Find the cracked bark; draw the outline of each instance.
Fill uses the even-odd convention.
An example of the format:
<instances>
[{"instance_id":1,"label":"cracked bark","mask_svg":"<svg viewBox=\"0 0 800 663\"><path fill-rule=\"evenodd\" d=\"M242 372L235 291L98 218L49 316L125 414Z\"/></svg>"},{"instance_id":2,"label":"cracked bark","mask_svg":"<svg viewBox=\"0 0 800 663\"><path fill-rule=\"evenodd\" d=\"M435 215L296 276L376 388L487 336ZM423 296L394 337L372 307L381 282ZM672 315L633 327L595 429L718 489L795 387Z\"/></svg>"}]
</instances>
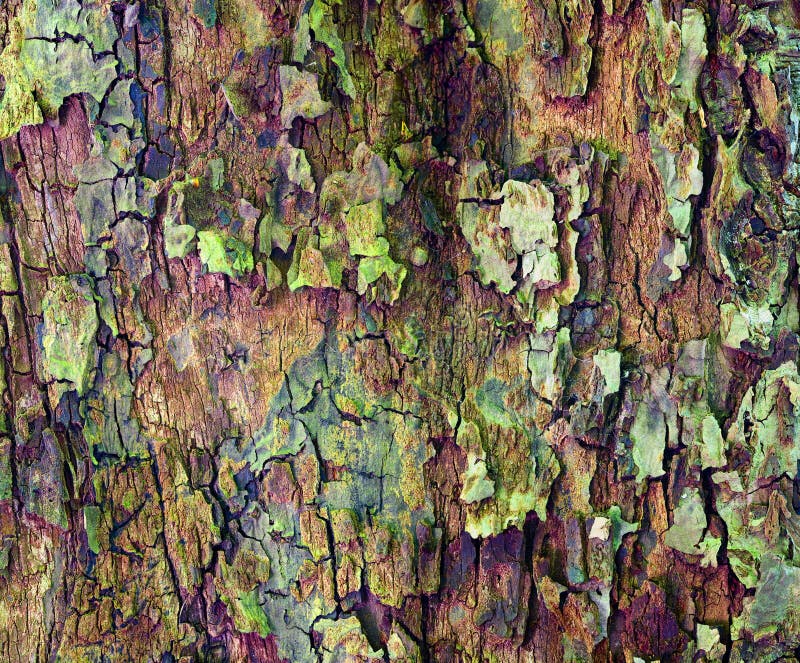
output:
<instances>
[{"instance_id":1,"label":"cracked bark","mask_svg":"<svg viewBox=\"0 0 800 663\"><path fill-rule=\"evenodd\" d=\"M800 646L800 577L795 552L800 526L800 404L797 227L800 15L792 3L549 0L536 7L511 0L367 0L36 3L26 0L0 9L0 327L3 416L0 422L0 658L13 661L700 661L795 660Z\"/></svg>"}]
</instances>

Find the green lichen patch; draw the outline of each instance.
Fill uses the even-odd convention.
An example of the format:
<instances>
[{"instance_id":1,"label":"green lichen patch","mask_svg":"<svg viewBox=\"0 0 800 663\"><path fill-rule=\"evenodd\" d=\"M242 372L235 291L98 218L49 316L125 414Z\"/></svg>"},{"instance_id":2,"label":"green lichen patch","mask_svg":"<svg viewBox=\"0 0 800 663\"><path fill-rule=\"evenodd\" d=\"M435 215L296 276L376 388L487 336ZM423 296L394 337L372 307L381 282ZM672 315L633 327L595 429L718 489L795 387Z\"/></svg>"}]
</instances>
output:
<instances>
[{"instance_id":1,"label":"green lichen patch","mask_svg":"<svg viewBox=\"0 0 800 663\"><path fill-rule=\"evenodd\" d=\"M348 211L346 217L346 234L351 254L355 256L364 256L375 257L388 255L390 245L383 235L386 230L383 215L383 203L379 198L368 203L351 207Z\"/></svg>"},{"instance_id":2,"label":"green lichen patch","mask_svg":"<svg viewBox=\"0 0 800 663\"><path fill-rule=\"evenodd\" d=\"M508 294L514 291L525 317L536 320L538 331L553 330L558 326L559 308L573 303L580 289L580 276L575 256L579 233L571 225L578 219L589 196L587 181L589 165L595 157L589 145L579 154L570 149L552 150L542 155L542 162L547 165L546 178L527 181L510 179L505 181L499 191L493 189L488 164L481 161L471 161L463 163L459 204L457 210L458 222L474 257L474 266L483 285L494 285L500 292ZM560 195L558 207L556 203L556 195Z\"/></svg>"},{"instance_id":3,"label":"green lichen patch","mask_svg":"<svg viewBox=\"0 0 800 663\"><path fill-rule=\"evenodd\" d=\"M99 326L99 322L91 280L85 276L59 276L48 278L48 291L42 301L43 320L40 339L44 371L47 376L58 381L65 381L81 395L91 386L91 372L97 361L96 334Z\"/></svg>"},{"instance_id":4,"label":"green lichen patch","mask_svg":"<svg viewBox=\"0 0 800 663\"><path fill-rule=\"evenodd\" d=\"M164 237L165 252L168 258L184 258L195 248L196 244L197 230L189 224L165 225L163 233Z\"/></svg>"},{"instance_id":5,"label":"green lichen patch","mask_svg":"<svg viewBox=\"0 0 800 663\"><path fill-rule=\"evenodd\" d=\"M114 41L109 38L109 29L115 32L112 18L108 12L99 11L93 18L81 16L78 2L62 2L57 5L26 0L11 25L10 38L0 56L0 73L6 81L6 90L0 102L0 139L15 134L23 125L38 124L48 118L54 118L66 97L73 94L86 93L100 103L116 75L116 58L109 54L95 58L95 54L109 49ZM64 32L77 35L84 34L88 40L60 39L59 35Z\"/></svg>"},{"instance_id":6,"label":"green lichen patch","mask_svg":"<svg viewBox=\"0 0 800 663\"><path fill-rule=\"evenodd\" d=\"M673 524L665 534L664 539L665 544L686 554L701 554L699 545L707 524L707 520L702 497L697 489L691 488L685 488L682 492L677 505L673 514Z\"/></svg>"},{"instance_id":7,"label":"green lichen patch","mask_svg":"<svg viewBox=\"0 0 800 663\"><path fill-rule=\"evenodd\" d=\"M337 67L339 78L339 84L343 92L353 100L356 96L355 85L347 67L344 46L333 19L333 6L340 4L341 0L314 0L308 12L308 25L314 32L315 40L323 43L333 52L332 61Z\"/></svg>"},{"instance_id":8,"label":"green lichen patch","mask_svg":"<svg viewBox=\"0 0 800 663\"><path fill-rule=\"evenodd\" d=\"M101 509L97 506L90 505L83 508L84 523L89 549L97 555L100 551L100 542L98 534L98 528L100 527L102 514Z\"/></svg>"},{"instance_id":9,"label":"green lichen patch","mask_svg":"<svg viewBox=\"0 0 800 663\"><path fill-rule=\"evenodd\" d=\"M252 249L234 237L226 236L217 230L205 230L197 232L198 245L200 260L207 268L210 273L223 273L233 278L238 278L252 271L254 267L254 261L252 253Z\"/></svg>"},{"instance_id":10,"label":"green lichen patch","mask_svg":"<svg viewBox=\"0 0 800 663\"><path fill-rule=\"evenodd\" d=\"M632 458L637 468L637 480L641 481L649 477L659 477L664 474L663 459L667 441L667 424L664 413L657 403L647 398L638 405L630 433L632 444Z\"/></svg>"},{"instance_id":11,"label":"green lichen patch","mask_svg":"<svg viewBox=\"0 0 800 663\"><path fill-rule=\"evenodd\" d=\"M214 27L217 21L217 17L216 0L194 0L193 5L193 13L200 18L207 29Z\"/></svg>"},{"instance_id":12,"label":"green lichen patch","mask_svg":"<svg viewBox=\"0 0 800 663\"><path fill-rule=\"evenodd\" d=\"M239 627L242 632L257 632L264 638L272 632L268 619L262 607L259 602L260 594L256 588L252 591L240 594L238 600L238 607L243 618L242 623Z\"/></svg>"},{"instance_id":13,"label":"green lichen patch","mask_svg":"<svg viewBox=\"0 0 800 663\"><path fill-rule=\"evenodd\" d=\"M290 128L293 120L297 117L312 119L319 117L330 109L330 103L321 99L316 74L299 70L295 67L286 65L280 67L280 86L282 97L281 114L281 121L284 128Z\"/></svg>"},{"instance_id":14,"label":"green lichen patch","mask_svg":"<svg viewBox=\"0 0 800 663\"><path fill-rule=\"evenodd\" d=\"M593 361L603 377L604 383L603 395L618 393L620 385L620 365L621 357L620 353L614 350L602 350L593 356Z\"/></svg>"},{"instance_id":15,"label":"green lichen patch","mask_svg":"<svg viewBox=\"0 0 800 663\"><path fill-rule=\"evenodd\" d=\"M485 459L480 458L473 454L468 454L467 467L464 474L462 490L460 496L461 500L468 504L481 501L493 496L495 491L495 484L493 480L488 477Z\"/></svg>"}]
</instances>

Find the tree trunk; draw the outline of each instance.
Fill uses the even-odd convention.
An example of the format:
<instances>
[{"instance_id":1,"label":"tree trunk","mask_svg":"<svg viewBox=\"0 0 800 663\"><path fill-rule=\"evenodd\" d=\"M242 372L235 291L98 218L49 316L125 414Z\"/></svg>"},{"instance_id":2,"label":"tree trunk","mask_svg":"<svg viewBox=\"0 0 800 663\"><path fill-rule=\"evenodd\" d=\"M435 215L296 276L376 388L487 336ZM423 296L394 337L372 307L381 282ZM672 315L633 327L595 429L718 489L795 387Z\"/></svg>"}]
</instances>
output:
<instances>
[{"instance_id":1,"label":"tree trunk","mask_svg":"<svg viewBox=\"0 0 800 663\"><path fill-rule=\"evenodd\" d=\"M147 0L8 0L0 10L0 212L0 390L0 659L11 661L626 661L796 661L800 644L800 405L797 233L800 228L800 5L784 0L747 4L645 0Z\"/></svg>"}]
</instances>

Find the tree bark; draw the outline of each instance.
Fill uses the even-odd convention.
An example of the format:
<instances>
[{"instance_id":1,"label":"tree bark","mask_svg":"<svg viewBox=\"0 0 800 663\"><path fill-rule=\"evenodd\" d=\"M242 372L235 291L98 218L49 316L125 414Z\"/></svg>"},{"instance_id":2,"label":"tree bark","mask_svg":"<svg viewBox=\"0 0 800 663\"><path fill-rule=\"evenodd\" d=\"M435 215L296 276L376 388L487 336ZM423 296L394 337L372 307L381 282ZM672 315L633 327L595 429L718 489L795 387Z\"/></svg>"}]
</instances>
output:
<instances>
[{"instance_id":1,"label":"tree bark","mask_svg":"<svg viewBox=\"0 0 800 663\"><path fill-rule=\"evenodd\" d=\"M656 0L256 0L10 1L0 9L0 317L2 416L0 423L0 659L12 661L756 661L797 660L800 640L800 402L797 237L799 227L800 10L796 3Z\"/></svg>"}]
</instances>

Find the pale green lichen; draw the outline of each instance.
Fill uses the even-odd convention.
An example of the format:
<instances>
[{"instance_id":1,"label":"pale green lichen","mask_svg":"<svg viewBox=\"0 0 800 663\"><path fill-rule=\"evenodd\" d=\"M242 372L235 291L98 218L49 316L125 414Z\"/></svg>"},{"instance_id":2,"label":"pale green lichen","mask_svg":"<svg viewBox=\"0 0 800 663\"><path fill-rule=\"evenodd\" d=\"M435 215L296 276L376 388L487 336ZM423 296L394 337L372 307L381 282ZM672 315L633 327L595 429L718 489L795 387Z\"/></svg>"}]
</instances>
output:
<instances>
[{"instance_id":1,"label":"pale green lichen","mask_svg":"<svg viewBox=\"0 0 800 663\"><path fill-rule=\"evenodd\" d=\"M563 392L566 378L575 361L572 351L570 328L564 327L555 332L546 332L542 334L533 334L529 335L530 347L527 358L527 367L530 374L531 384L534 391L539 397L545 399L549 402L556 402Z\"/></svg>"},{"instance_id":2,"label":"pale green lichen","mask_svg":"<svg viewBox=\"0 0 800 663\"><path fill-rule=\"evenodd\" d=\"M705 652L706 656L706 660L720 660L724 657L726 650L725 644L721 642L720 632L719 628L697 622L696 630L697 648Z\"/></svg>"},{"instance_id":3,"label":"pale green lichen","mask_svg":"<svg viewBox=\"0 0 800 663\"><path fill-rule=\"evenodd\" d=\"M216 230L197 231L198 246L200 259L211 273L223 273L233 278L237 278L252 271L254 267L254 261L251 248L246 245L235 237L227 236Z\"/></svg>"},{"instance_id":4,"label":"pale green lichen","mask_svg":"<svg viewBox=\"0 0 800 663\"><path fill-rule=\"evenodd\" d=\"M679 238L674 240L674 249L663 257L663 263L670 271L668 278L669 281L676 281L680 279L682 275L681 268L688 266L689 256L687 249L687 242Z\"/></svg>"},{"instance_id":5,"label":"pale green lichen","mask_svg":"<svg viewBox=\"0 0 800 663\"><path fill-rule=\"evenodd\" d=\"M488 477L486 463L485 459L470 453L467 459L467 466L464 473L462 490L459 498L464 502L468 504L479 502L492 496L495 491L495 485L494 480Z\"/></svg>"},{"instance_id":6,"label":"pale green lichen","mask_svg":"<svg viewBox=\"0 0 800 663\"><path fill-rule=\"evenodd\" d=\"M280 77L280 86L282 97L282 102L280 115L283 128L290 128L293 120L297 117L312 119L319 117L328 111L332 105L328 102L321 99L318 87L317 74L298 70L295 66L283 65L279 67Z\"/></svg>"},{"instance_id":7,"label":"pale green lichen","mask_svg":"<svg viewBox=\"0 0 800 663\"><path fill-rule=\"evenodd\" d=\"M474 392L473 399L482 419L481 427L470 421L462 422L458 430L457 443L467 454L467 465L464 478L462 499L483 498L469 503L465 529L474 538L495 535L512 526L521 526L526 514L534 510L541 520L547 517L546 507L552 482L562 469L546 438L539 435L534 424L535 402L528 382L520 378L511 385L495 377L489 377ZM488 431L499 426L501 439L513 440L514 447L524 448L527 452L522 457L511 451L504 453L500 447L486 443L483 431ZM493 483L493 495L488 495L489 483ZM486 476L482 476L484 468L486 464ZM524 393L524 400L517 400ZM491 467L491 478L487 469Z\"/></svg>"},{"instance_id":8,"label":"pale green lichen","mask_svg":"<svg viewBox=\"0 0 800 663\"><path fill-rule=\"evenodd\" d=\"M356 616L352 616L335 620L327 619L320 620L315 626L315 630L322 633L321 653L317 660L323 663L337 663L345 661L360 661L383 660L383 652L373 650L365 635L360 622Z\"/></svg>"},{"instance_id":9,"label":"pale green lichen","mask_svg":"<svg viewBox=\"0 0 800 663\"><path fill-rule=\"evenodd\" d=\"M796 633L800 625L800 568L788 564L778 556L768 553L761 561L761 580L758 585L749 615L747 626L752 630L754 639L762 638L774 633L780 629L788 633Z\"/></svg>"},{"instance_id":10,"label":"pale green lichen","mask_svg":"<svg viewBox=\"0 0 800 663\"><path fill-rule=\"evenodd\" d=\"M346 217L346 235L350 250L354 256L364 256L375 257L388 255L389 249L389 243L383 235L386 229L383 217L383 203L379 198L368 203L351 207L348 211Z\"/></svg>"},{"instance_id":11,"label":"pale green lichen","mask_svg":"<svg viewBox=\"0 0 800 663\"><path fill-rule=\"evenodd\" d=\"M700 554L701 550L698 546L705 530L707 523L703 500L697 488L685 488L682 492L677 505L673 513L673 523L664 536L665 544L686 554Z\"/></svg>"},{"instance_id":12,"label":"pale green lichen","mask_svg":"<svg viewBox=\"0 0 800 663\"><path fill-rule=\"evenodd\" d=\"M99 464L136 459L143 459L149 457L149 450L146 441L143 437L139 423L133 413L134 401L134 389L126 363L115 351L103 354L102 362L95 381L94 388L87 399L81 403L81 412L84 423L83 433L94 461Z\"/></svg>"},{"instance_id":13,"label":"pale green lichen","mask_svg":"<svg viewBox=\"0 0 800 663\"><path fill-rule=\"evenodd\" d=\"M399 297L402 286L407 274L406 267L393 261L388 255L372 257L367 257L360 260L358 266L358 277L357 292L362 295L371 290L370 298L374 300L377 295L374 285L382 276L386 276L388 283L388 294L387 301L393 304Z\"/></svg>"},{"instance_id":14,"label":"pale green lichen","mask_svg":"<svg viewBox=\"0 0 800 663\"><path fill-rule=\"evenodd\" d=\"M525 45L525 37L522 27L522 17L517 6L508 0L479 0L476 5L475 16L475 27L486 41L489 48L499 60L520 50Z\"/></svg>"},{"instance_id":15,"label":"pale green lichen","mask_svg":"<svg viewBox=\"0 0 800 663\"><path fill-rule=\"evenodd\" d=\"M650 140L653 159L660 172L672 230L668 239L673 247L661 260L669 270L667 281L678 281L682 276L681 269L688 265L690 249L690 228L693 211L691 197L699 195L703 187L703 174L699 168L700 152L684 134L682 119L687 109L694 113L698 108L697 81L707 55L705 17L699 9L684 8L680 27L673 21L665 22L658 2L648 5L647 13L650 35L656 45L655 53L661 64L661 75L665 83L671 85L667 95L657 92L659 88L655 81L656 73L647 67L642 70L640 86L652 109L660 109L660 113L654 117L650 127Z\"/></svg>"},{"instance_id":16,"label":"pale green lichen","mask_svg":"<svg viewBox=\"0 0 800 663\"><path fill-rule=\"evenodd\" d=\"M621 357L620 353L614 350L599 350L593 357L593 361L599 370L604 380L603 396L619 392L620 382L620 367Z\"/></svg>"},{"instance_id":17,"label":"pale green lichen","mask_svg":"<svg viewBox=\"0 0 800 663\"><path fill-rule=\"evenodd\" d=\"M703 418L702 425L702 439L701 456L703 468L724 466L726 462L725 455L725 444L720 427L716 419L713 415L709 414Z\"/></svg>"},{"instance_id":18,"label":"pale green lichen","mask_svg":"<svg viewBox=\"0 0 800 663\"><path fill-rule=\"evenodd\" d=\"M554 216L554 196L541 182L529 183L507 180L498 194L503 200L498 213L496 206L482 206L478 203L466 202L461 204L461 226L478 260L478 272L484 284L496 283L501 292L509 293L517 283L515 277L518 258L523 262L519 281L533 289L546 288L561 281L561 267L555 248L558 244L558 232ZM470 173L476 179L482 176L484 169L479 166ZM503 240L501 228L509 230L510 244Z\"/></svg>"},{"instance_id":19,"label":"pale green lichen","mask_svg":"<svg viewBox=\"0 0 800 663\"><path fill-rule=\"evenodd\" d=\"M575 255L579 234L570 223L578 219L589 196L588 169L594 154L588 144L582 156L575 156L571 150L552 150L546 154L549 173L545 180L534 179L530 181L506 180L499 191L494 190L487 163L480 161L468 161L463 164L457 218L463 234L474 256L474 264L480 281L485 285L493 284L503 293L514 292L525 316L536 321L536 331L556 330L560 307L572 304L580 289L580 275ZM554 191L567 193L566 205L556 207Z\"/></svg>"},{"instance_id":20,"label":"pale green lichen","mask_svg":"<svg viewBox=\"0 0 800 663\"><path fill-rule=\"evenodd\" d=\"M667 427L663 412L651 401L647 400L641 402L638 406L630 432L630 437L633 444L632 451L632 458L638 469L637 474L637 480L641 481L648 477L660 477L665 473L662 465L667 436Z\"/></svg>"},{"instance_id":21,"label":"pale green lichen","mask_svg":"<svg viewBox=\"0 0 800 663\"><path fill-rule=\"evenodd\" d=\"M498 223L501 228L509 229L513 251L522 257L522 279L528 279L536 287L547 287L559 282L561 278L560 264L557 255L553 250L558 244L558 232L554 217L555 210L553 194L540 182L530 184L509 180L504 183L500 193L503 199L499 214Z\"/></svg>"},{"instance_id":22,"label":"pale green lichen","mask_svg":"<svg viewBox=\"0 0 800 663\"><path fill-rule=\"evenodd\" d=\"M91 384L91 370L97 362L97 346L95 337L99 327L99 322L91 280L85 276L57 276L48 278L48 290L42 301L43 324L41 334L42 362L45 373L56 380L69 382L79 395L84 393Z\"/></svg>"},{"instance_id":23,"label":"pale green lichen","mask_svg":"<svg viewBox=\"0 0 800 663\"><path fill-rule=\"evenodd\" d=\"M354 99L356 95L355 86L346 64L344 45L339 35L333 19L333 5L339 5L342 0L333 0L329 3L324 0L314 0L308 12L308 25L314 32L315 40L324 43L333 53L332 60L338 70L340 87L349 98Z\"/></svg>"},{"instance_id":24,"label":"pale green lichen","mask_svg":"<svg viewBox=\"0 0 800 663\"><path fill-rule=\"evenodd\" d=\"M116 32L110 12L81 11L82 7L78 2L65 0L57 5L33 0L26 0L10 27L10 38L0 57L0 72L6 83L5 93L0 101L0 139L15 134L23 125L38 124L48 118L53 118L68 95L86 93L100 103L116 75L116 58L109 54L95 58L95 52L110 51L113 41L109 35ZM88 40L58 39L59 34L84 34Z\"/></svg>"},{"instance_id":25,"label":"pale green lichen","mask_svg":"<svg viewBox=\"0 0 800 663\"><path fill-rule=\"evenodd\" d=\"M673 86L673 94L674 98L686 104L691 112L697 112L699 102L696 90L698 78L707 56L705 15L700 8L683 8L680 28L681 38L681 51L674 78L670 82Z\"/></svg>"},{"instance_id":26,"label":"pale green lichen","mask_svg":"<svg viewBox=\"0 0 800 663\"><path fill-rule=\"evenodd\" d=\"M415 246L412 250L410 260L413 265L417 267L422 267L426 265L428 261L429 257L428 251L425 247L419 246Z\"/></svg>"},{"instance_id":27,"label":"pale green lichen","mask_svg":"<svg viewBox=\"0 0 800 663\"><path fill-rule=\"evenodd\" d=\"M389 257L390 245L386 236L385 205L392 205L399 199L403 186L396 166L389 166L363 142L354 150L352 171L337 171L326 177L320 193L319 204L322 214L312 226L297 229L291 264L287 274L288 287L293 291L303 287L324 288L341 288L346 269L355 271L357 278L356 291L371 301L378 299L390 303L397 302L408 268ZM292 236L286 226L266 216L259 230L261 245L280 245L283 250L288 249ZM313 192L315 186L304 154L298 149L282 166L288 177L296 179L306 190Z\"/></svg>"},{"instance_id":28,"label":"pale green lichen","mask_svg":"<svg viewBox=\"0 0 800 663\"><path fill-rule=\"evenodd\" d=\"M774 318L768 306L729 303L720 304L720 331L724 345L731 348L739 349L745 341L757 349L768 350L770 343L770 337L774 324Z\"/></svg>"},{"instance_id":29,"label":"pale green lichen","mask_svg":"<svg viewBox=\"0 0 800 663\"><path fill-rule=\"evenodd\" d=\"M689 143L683 145L679 152L673 151L662 143L656 133L651 132L651 142L653 158L661 174L670 215L674 229L680 236L687 236L690 228L692 209L690 196L697 196L702 192L703 182L703 176L698 166L700 157L699 152L695 146Z\"/></svg>"},{"instance_id":30,"label":"pale green lichen","mask_svg":"<svg viewBox=\"0 0 800 663\"><path fill-rule=\"evenodd\" d=\"M752 456L749 484L754 486L758 480L785 473L794 476L797 470L797 463L800 458L800 379L796 363L788 360L775 369L765 371L756 386L748 391L742 399L735 427L731 432L732 439L743 442L751 449ZM746 427L745 416L752 420L752 430L749 436L745 434Z\"/></svg>"},{"instance_id":31,"label":"pale green lichen","mask_svg":"<svg viewBox=\"0 0 800 663\"><path fill-rule=\"evenodd\" d=\"M111 125L115 125L119 124L128 128L133 128L135 122L130 94L132 81L130 79L117 82L112 91L107 95L102 117L103 121Z\"/></svg>"},{"instance_id":32,"label":"pale green lichen","mask_svg":"<svg viewBox=\"0 0 800 663\"><path fill-rule=\"evenodd\" d=\"M332 287L339 285L332 277L323 255L319 249L319 237L311 234L310 229L303 229L298 235L297 243L294 250L292 263L287 274L287 281L291 292L306 286L317 288Z\"/></svg>"},{"instance_id":33,"label":"pale green lichen","mask_svg":"<svg viewBox=\"0 0 800 663\"><path fill-rule=\"evenodd\" d=\"M176 258L181 259L185 257L195 248L196 242L197 232L195 228L189 224L165 225L163 233L164 239L165 252L168 258Z\"/></svg>"}]
</instances>

